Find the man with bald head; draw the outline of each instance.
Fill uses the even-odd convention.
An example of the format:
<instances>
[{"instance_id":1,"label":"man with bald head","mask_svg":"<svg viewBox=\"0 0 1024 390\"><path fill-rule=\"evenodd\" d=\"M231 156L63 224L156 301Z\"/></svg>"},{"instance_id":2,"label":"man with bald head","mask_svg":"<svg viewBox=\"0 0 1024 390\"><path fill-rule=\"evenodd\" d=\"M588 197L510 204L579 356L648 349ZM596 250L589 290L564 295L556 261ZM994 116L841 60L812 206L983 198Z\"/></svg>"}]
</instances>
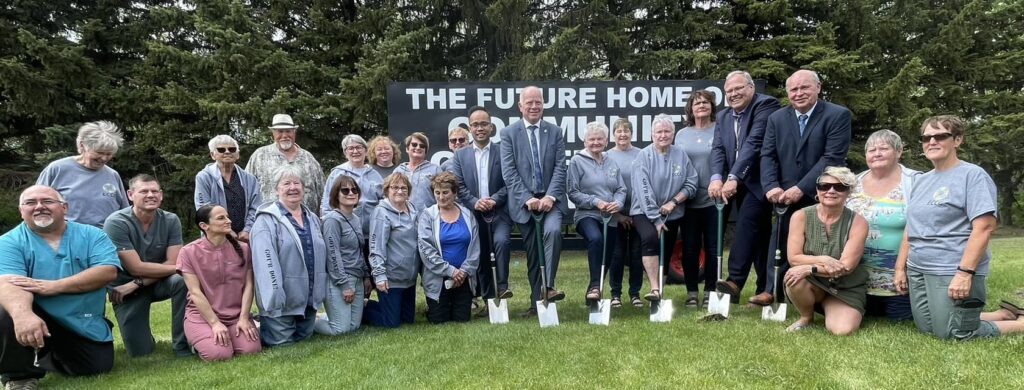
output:
<instances>
[{"instance_id":1,"label":"man with bald head","mask_svg":"<svg viewBox=\"0 0 1024 390\"><path fill-rule=\"evenodd\" d=\"M58 192L50 187L37 185L25 190L19 198L19 209L23 222L0 238L0 375L7 388L35 388L47 371L56 371L69 376L92 375L110 371L113 365L113 341L110 323L105 318L105 286L116 278L120 265L114 246L104 233L96 227L64 220L68 205Z\"/></svg>"},{"instance_id":2,"label":"man with bald head","mask_svg":"<svg viewBox=\"0 0 1024 390\"><path fill-rule=\"evenodd\" d=\"M564 292L554 289L561 248L561 227L563 215L567 213L565 147L563 130L554 124L543 120L544 102L542 92L538 87L528 86L521 91L518 105L523 118L500 131L500 154L502 175L508 191L507 210L510 217L519 226L527 253L528 273L531 285L531 307L522 317L536 316L536 301L545 298L552 301L564 299ZM545 258L540 260L535 234L540 234L543 240ZM531 215L542 215L542 232L537 232ZM540 261L544 261L546 269L546 283L541 283Z\"/></svg>"},{"instance_id":3,"label":"man with bald head","mask_svg":"<svg viewBox=\"0 0 1024 390\"><path fill-rule=\"evenodd\" d=\"M769 117L761 152L761 182L767 201L774 204L787 206L788 210L784 215L779 234L781 238L772 243L772 248L778 243L782 252L783 266L780 273L788 269L786 246L790 217L793 212L814 203L816 180L826 166L844 166L851 138L851 113L847 108L818 99L822 84L817 74L809 70L798 70L787 79L786 88L790 105L775 112ZM765 299L751 303L767 305L771 303L771 295L766 294ZM769 279L765 291L773 291L776 280Z\"/></svg>"}]
</instances>

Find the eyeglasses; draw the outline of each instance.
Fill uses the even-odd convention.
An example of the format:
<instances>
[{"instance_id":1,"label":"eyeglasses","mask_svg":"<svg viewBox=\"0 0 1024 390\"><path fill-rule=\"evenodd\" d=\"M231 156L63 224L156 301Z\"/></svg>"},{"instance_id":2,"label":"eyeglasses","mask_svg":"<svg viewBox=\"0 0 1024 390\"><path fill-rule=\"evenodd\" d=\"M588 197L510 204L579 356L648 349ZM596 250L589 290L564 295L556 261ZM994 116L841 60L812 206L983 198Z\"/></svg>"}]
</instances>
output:
<instances>
[{"instance_id":1,"label":"eyeglasses","mask_svg":"<svg viewBox=\"0 0 1024 390\"><path fill-rule=\"evenodd\" d=\"M52 199L43 199L39 200L35 199L26 199L21 204L22 206L31 207L35 207L40 204L45 205L43 206L49 207L65 203L58 200Z\"/></svg>"},{"instance_id":2,"label":"eyeglasses","mask_svg":"<svg viewBox=\"0 0 1024 390\"><path fill-rule=\"evenodd\" d=\"M351 152L361 151L365 149L364 148L362 145L355 145L345 148L346 151Z\"/></svg>"},{"instance_id":3,"label":"eyeglasses","mask_svg":"<svg viewBox=\"0 0 1024 390\"><path fill-rule=\"evenodd\" d=\"M414 142L412 142L408 144L412 148L419 148L426 149L426 144Z\"/></svg>"},{"instance_id":4,"label":"eyeglasses","mask_svg":"<svg viewBox=\"0 0 1024 390\"><path fill-rule=\"evenodd\" d=\"M238 149L237 147L219 147L215 148L218 153L223 153L221 154L228 153L236 153Z\"/></svg>"},{"instance_id":5,"label":"eyeglasses","mask_svg":"<svg viewBox=\"0 0 1024 390\"><path fill-rule=\"evenodd\" d=\"M932 139L937 140L935 141L941 142L946 140L954 136L952 133L946 132L947 133L942 133L926 135L921 135L920 140L922 144L930 143Z\"/></svg>"},{"instance_id":6,"label":"eyeglasses","mask_svg":"<svg viewBox=\"0 0 1024 390\"><path fill-rule=\"evenodd\" d=\"M481 122L475 122L468 125L472 128L488 128L492 125L491 124L490 122L483 121Z\"/></svg>"},{"instance_id":7,"label":"eyeglasses","mask_svg":"<svg viewBox=\"0 0 1024 390\"><path fill-rule=\"evenodd\" d=\"M360 194L360 192L359 188L351 187L344 187L339 189L339 191L342 195L347 196L352 195L356 195Z\"/></svg>"},{"instance_id":8,"label":"eyeglasses","mask_svg":"<svg viewBox=\"0 0 1024 390\"><path fill-rule=\"evenodd\" d=\"M466 142L467 140L468 139L464 137L461 137L457 138L450 138L449 141L450 143L455 144L462 144Z\"/></svg>"},{"instance_id":9,"label":"eyeglasses","mask_svg":"<svg viewBox=\"0 0 1024 390\"><path fill-rule=\"evenodd\" d=\"M407 187L403 187L393 186L389 189L395 192L406 192L410 189Z\"/></svg>"},{"instance_id":10,"label":"eyeglasses","mask_svg":"<svg viewBox=\"0 0 1024 390\"><path fill-rule=\"evenodd\" d=\"M831 189L837 192L844 193L848 191L850 187L844 184L840 183L817 183L816 186L817 190L823 192L827 192Z\"/></svg>"},{"instance_id":11,"label":"eyeglasses","mask_svg":"<svg viewBox=\"0 0 1024 390\"><path fill-rule=\"evenodd\" d=\"M696 100L693 102L693 106L704 105L711 105L711 103L709 101L705 100Z\"/></svg>"}]
</instances>

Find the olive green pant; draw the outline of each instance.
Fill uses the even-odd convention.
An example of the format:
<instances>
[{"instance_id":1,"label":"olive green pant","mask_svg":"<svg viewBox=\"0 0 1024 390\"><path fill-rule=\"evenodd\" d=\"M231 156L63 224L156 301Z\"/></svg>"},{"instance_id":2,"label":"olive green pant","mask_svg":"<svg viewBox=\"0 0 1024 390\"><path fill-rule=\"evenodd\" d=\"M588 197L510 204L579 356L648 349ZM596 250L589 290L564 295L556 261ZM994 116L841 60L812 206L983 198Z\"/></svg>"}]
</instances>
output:
<instances>
[{"instance_id":1,"label":"olive green pant","mask_svg":"<svg viewBox=\"0 0 1024 390\"><path fill-rule=\"evenodd\" d=\"M992 322L980 320L980 316L984 308L986 296L985 276L977 275L972 277L971 289L967 299L953 300L949 297L948 288L953 276L929 275L907 269L909 295L914 321L919 330L942 339L952 339L960 341L978 338L999 336L1000 332Z\"/></svg>"}]
</instances>

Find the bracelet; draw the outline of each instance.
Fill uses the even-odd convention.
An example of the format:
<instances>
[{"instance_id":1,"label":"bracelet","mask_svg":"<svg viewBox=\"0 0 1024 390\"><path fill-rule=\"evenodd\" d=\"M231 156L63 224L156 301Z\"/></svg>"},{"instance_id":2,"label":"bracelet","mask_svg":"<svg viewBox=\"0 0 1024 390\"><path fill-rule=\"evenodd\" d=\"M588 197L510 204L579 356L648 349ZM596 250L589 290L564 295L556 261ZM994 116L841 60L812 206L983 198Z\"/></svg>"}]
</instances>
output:
<instances>
[{"instance_id":1,"label":"bracelet","mask_svg":"<svg viewBox=\"0 0 1024 390\"><path fill-rule=\"evenodd\" d=\"M975 270L971 270L965 269L959 266L957 266L956 270L973 276L976 275L976 271Z\"/></svg>"}]
</instances>

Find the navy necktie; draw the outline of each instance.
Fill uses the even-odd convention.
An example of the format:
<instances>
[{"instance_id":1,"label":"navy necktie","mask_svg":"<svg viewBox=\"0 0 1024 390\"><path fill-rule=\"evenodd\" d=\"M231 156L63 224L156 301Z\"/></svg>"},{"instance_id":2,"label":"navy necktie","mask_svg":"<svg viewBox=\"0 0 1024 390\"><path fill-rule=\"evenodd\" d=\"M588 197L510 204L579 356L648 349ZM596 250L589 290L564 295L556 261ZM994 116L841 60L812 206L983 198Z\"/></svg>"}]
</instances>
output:
<instances>
[{"instance_id":1,"label":"navy necktie","mask_svg":"<svg viewBox=\"0 0 1024 390\"><path fill-rule=\"evenodd\" d=\"M806 126L808 118L808 115L804 114L800 114L798 118L799 118L799 124L801 138L803 136Z\"/></svg>"},{"instance_id":2,"label":"navy necktie","mask_svg":"<svg viewBox=\"0 0 1024 390\"><path fill-rule=\"evenodd\" d=\"M531 149L533 157L533 169L535 188L535 192L544 192L542 189L542 169L540 164L539 143L537 131L538 127L535 125L528 126L528 134L530 139Z\"/></svg>"}]
</instances>

